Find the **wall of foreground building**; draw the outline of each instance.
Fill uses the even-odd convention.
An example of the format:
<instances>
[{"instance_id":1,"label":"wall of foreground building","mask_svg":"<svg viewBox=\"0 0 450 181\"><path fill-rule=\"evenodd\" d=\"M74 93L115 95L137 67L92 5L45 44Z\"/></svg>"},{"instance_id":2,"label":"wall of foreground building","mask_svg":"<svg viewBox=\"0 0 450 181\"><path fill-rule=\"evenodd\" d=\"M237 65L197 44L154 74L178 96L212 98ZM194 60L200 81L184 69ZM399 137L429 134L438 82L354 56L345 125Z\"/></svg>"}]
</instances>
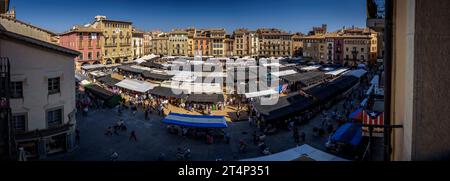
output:
<instances>
[{"instance_id":1,"label":"wall of foreground building","mask_svg":"<svg viewBox=\"0 0 450 181\"><path fill-rule=\"evenodd\" d=\"M436 0L432 1L422 0L396 0L394 7L394 38L393 65L392 105L391 116L392 124L402 124L405 128L393 130L393 160L435 160L450 159L450 106L448 102L450 98L450 70L449 54L450 50L450 33L449 29L450 15L450 0Z\"/></svg>"}]
</instances>

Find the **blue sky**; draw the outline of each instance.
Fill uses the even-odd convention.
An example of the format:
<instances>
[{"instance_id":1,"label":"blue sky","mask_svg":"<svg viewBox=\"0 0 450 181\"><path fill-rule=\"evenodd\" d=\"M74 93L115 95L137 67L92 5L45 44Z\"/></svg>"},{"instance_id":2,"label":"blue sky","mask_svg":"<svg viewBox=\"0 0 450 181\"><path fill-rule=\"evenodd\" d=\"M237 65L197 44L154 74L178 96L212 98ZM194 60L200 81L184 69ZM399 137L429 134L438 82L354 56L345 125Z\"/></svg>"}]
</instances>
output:
<instances>
[{"instance_id":1,"label":"blue sky","mask_svg":"<svg viewBox=\"0 0 450 181\"><path fill-rule=\"evenodd\" d=\"M365 26L366 13L365 0L208 0L107 0L11 0L11 6L15 6L18 19L55 32L62 32L67 30L75 24L84 24L92 22L95 15L105 15L110 19L132 21L134 26L142 30L159 30L168 31L174 28L196 27L201 28L213 28L224 27L229 33L238 28L245 28L254 29L262 27L277 27L289 32L307 32L314 26L319 26L326 23L330 32L343 27L355 25L361 27Z\"/></svg>"}]
</instances>

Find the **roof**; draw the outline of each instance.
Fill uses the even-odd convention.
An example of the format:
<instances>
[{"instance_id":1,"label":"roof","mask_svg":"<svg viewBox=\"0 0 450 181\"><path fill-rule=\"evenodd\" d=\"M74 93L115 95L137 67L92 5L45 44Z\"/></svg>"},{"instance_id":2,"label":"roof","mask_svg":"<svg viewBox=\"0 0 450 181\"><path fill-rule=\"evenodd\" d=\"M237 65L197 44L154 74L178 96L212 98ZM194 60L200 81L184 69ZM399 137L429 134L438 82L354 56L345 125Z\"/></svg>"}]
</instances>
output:
<instances>
[{"instance_id":1,"label":"roof","mask_svg":"<svg viewBox=\"0 0 450 181\"><path fill-rule=\"evenodd\" d=\"M299 73L283 76L280 78L287 81L290 83L300 83L304 85L302 86L309 86L315 84L328 78L330 76L328 75L327 75L322 72L308 72L304 73Z\"/></svg>"},{"instance_id":2,"label":"roof","mask_svg":"<svg viewBox=\"0 0 450 181\"><path fill-rule=\"evenodd\" d=\"M90 85L85 86L85 89L89 92L93 94L97 97L104 100L108 100L110 98L114 95L113 93L99 86L94 84L90 84Z\"/></svg>"},{"instance_id":3,"label":"roof","mask_svg":"<svg viewBox=\"0 0 450 181\"><path fill-rule=\"evenodd\" d=\"M313 104L312 100L304 96L297 93L295 93L290 95L282 97L279 97L277 102L273 105L262 105L257 103L255 104L254 105L257 111L264 117L265 121L271 121L278 120L291 116L295 114L298 114L307 109Z\"/></svg>"},{"instance_id":4,"label":"roof","mask_svg":"<svg viewBox=\"0 0 450 181\"><path fill-rule=\"evenodd\" d=\"M224 102L224 95L222 94L191 94L187 97L186 102L206 103L211 103Z\"/></svg>"},{"instance_id":5,"label":"roof","mask_svg":"<svg viewBox=\"0 0 450 181\"><path fill-rule=\"evenodd\" d=\"M108 86L114 86L121 81L118 79L114 79L116 78L111 77L111 75L107 75L109 76L105 76L97 79L99 81Z\"/></svg>"},{"instance_id":6,"label":"roof","mask_svg":"<svg viewBox=\"0 0 450 181\"><path fill-rule=\"evenodd\" d=\"M0 16L2 18L4 18L18 23L29 26L30 27L35 28L41 31L43 31L50 34L56 36L54 35L58 35L57 34L48 30L41 28L25 22L19 20L15 18L13 18L6 16Z\"/></svg>"},{"instance_id":7,"label":"roof","mask_svg":"<svg viewBox=\"0 0 450 181\"><path fill-rule=\"evenodd\" d=\"M239 161L305 161L303 160L312 161L348 161L348 160L338 157L315 148L307 144L304 144L304 145L290 149L277 153L271 155L254 158L244 159Z\"/></svg>"},{"instance_id":8,"label":"roof","mask_svg":"<svg viewBox=\"0 0 450 181\"><path fill-rule=\"evenodd\" d=\"M3 38L8 38L28 43L51 50L66 54L74 57L78 56L80 53L80 52L70 49L54 44L40 40L26 36L7 31L1 30L0 28L0 37Z\"/></svg>"},{"instance_id":9,"label":"roof","mask_svg":"<svg viewBox=\"0 0 450 181\"><path fill-rule=\"evenodd\" d=\"M191 115L175 113L168 113L170 114L164 118L163 123L168 124L178 125L182 126L200 128L226 128L228 127L224 116L199 115Z\"/></svg>"},{"instance_id":10,"label":"roof","mask_svg":"<svg viewBox=\"0 0 450 181\"><path fill-rule=\"evenodd\" d=\"M145 81L141 81L132 79L125 79L115 85L129 90L130 90L143 93L148 91L148 90L152 89L157 86L155 85Z\"/></svg>"},{"instance_id":11,"label":"roof","mask_svg":"<svg viewBox=\"0 0 450 181\"><path fill-rule=\"evenodd\" d=\"M142 73L142 76L145 78L156 80L163 80L161 81L168 80L172 80L170 79L174 76L173 75L161 74L153 73L149 71L144 70Z\"/></svg>"},{"instance_id":12,"label":"roof","mask_svg":"<svg viewBox=\"0 0 450 181\"><path fill-rule=\"evenodd\" d=\"M123 71L134 73L143 73L144 70L131 67L132 66L125 65L121 65L123 66L119 66L118 68Z\"/></svg>"},{"instance_id":13,"label":"roof","mask_svg":"<svg viewBox=\"0 0 450 181\"><path fill-rule=\"evenodd\" d=\"M149 91L149 93L154 95L166 97L181 98L183 99L187 97L186 90L182 89L178 89L174 88L164 87L158 86Z\"/></svg>"},{"instance_id":14,"label":"roof","mask_svg":"<svg viewBox=\"0 0 450 181\"><path fill-rule=\"evenodd\" d=\"M66 32L60 34L58 35L63 35L72 33L87 32L92 33L90 32L95 33L93 32L98 33L102 33L102 31L94 28L90 26L75 26L75 27Z\"/></svg>"},{"instance_id":15,"label":"roof","mask_svg":"<svg viewBox=\"0 0 450 181\"><path fill-rule=\"evenodd\" d=\"M325 83L311 88L305 91L309 94L313 96L319 100L320 101L326 101L333 97L346 91L355 85L358 81L358 79L352 76L342 76L331 82Z\"/></svg>"},{"instance_id":16,"label":"roof","mask_svg":"<svg viewBox=\"0 0 450 181\"><path fill-rule=\"evenodd\" d=\"M155 63L151 61L145 61L139 64L140 65L146 67L152 68L156 68L163 69L164 67L163 65L156 63Z\"/></svg>"},{"instance_id":17,"label":"roof","mask_svg":"<svg viewBox=\"0 0 450 181\"><path fill-rule=\"evenodd\" d=\"M91 65L85 65L81 66L82 69L87 70L92 70L99 69L107 67L106 66L102 64L95 64Z\"/></svg>"}]
</instances>

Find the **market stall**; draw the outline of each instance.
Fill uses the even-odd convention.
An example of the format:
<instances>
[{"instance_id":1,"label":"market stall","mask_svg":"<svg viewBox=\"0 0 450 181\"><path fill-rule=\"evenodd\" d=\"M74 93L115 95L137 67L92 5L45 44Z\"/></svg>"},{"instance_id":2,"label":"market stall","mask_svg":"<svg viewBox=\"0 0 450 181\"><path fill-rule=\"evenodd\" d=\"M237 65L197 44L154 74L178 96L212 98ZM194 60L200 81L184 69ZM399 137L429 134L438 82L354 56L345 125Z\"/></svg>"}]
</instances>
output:
<instances>
[{"instance_id":1,"label":"market stall","mask_svg":"<svg viewBox=\"0 0 450 181\"><path fill-rule=\"evenodd\" d=\"M175 113L171 113L164 118L163 123L171 125L175 125L187 127L198 128L227 128L228 126L227 124L224 116L199 115L192 115Z\"/></svg>"}]
</instances>

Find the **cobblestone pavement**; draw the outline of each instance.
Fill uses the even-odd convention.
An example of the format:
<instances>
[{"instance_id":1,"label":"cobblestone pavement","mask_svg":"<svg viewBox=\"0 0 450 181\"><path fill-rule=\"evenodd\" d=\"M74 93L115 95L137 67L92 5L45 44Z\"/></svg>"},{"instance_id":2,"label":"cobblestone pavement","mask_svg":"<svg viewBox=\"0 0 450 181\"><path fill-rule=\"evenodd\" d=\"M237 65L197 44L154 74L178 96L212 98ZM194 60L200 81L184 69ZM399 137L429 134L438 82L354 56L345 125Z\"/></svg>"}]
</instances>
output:
<instances>
[{"instance_id":1,"label":"cobblestone pavement","mask_svg":"<svg viewBox=\"0 0 450 181\"><path fill-rule=\"evenodd\" d=\"M111 153L115 151L119 154L118 161L152 161L157 160L160 153L166 154L165 160L176 160L176 154L178 146L182 148L186 146L191 149L192 156L190 160L205 161L213 161L217 159L226 160L235 160L262 156L257 146L253 144L252 133L256 130L256 126L252 126L247 122L231 122L226 130L232 137L229 145L220 140L215 141L213 145L207 145L204 140L196 140L191 138L187 138L169 133L162 121L163 117L155 115L150 115L150 120L144 120L144 113L140 112L134 115L128 110L124 110L122 117L118 116L117 112L111 109L99 109L90 111L87 117L77 114L77 125L80 132L80 142L79 147L71 152L52 156L46 160L58 160L105 161L110 159ZM280 152L295 147L296 145L292 136L292 132L287 130L280 130L277 134L266 137L266 143L272 153ZM321 125L320 116L316 116L306 124L298 127L300 132L306 132L306 143L321 150L325 150L324 144L329 136L318 137L313 135L313 127ZM104 133L108 126L114 125L121 118L123 119L128 128L126 132L119 132L119 135L106 136ZM239 139L244 139L248 145L246 153L239 153ZM137 141L129 141L129 135L132 130L136 131ZM341 108L342 102L334 106L332 109ZM337 123L332 123L336 126Z\"/></svg>"}]
</instances>

